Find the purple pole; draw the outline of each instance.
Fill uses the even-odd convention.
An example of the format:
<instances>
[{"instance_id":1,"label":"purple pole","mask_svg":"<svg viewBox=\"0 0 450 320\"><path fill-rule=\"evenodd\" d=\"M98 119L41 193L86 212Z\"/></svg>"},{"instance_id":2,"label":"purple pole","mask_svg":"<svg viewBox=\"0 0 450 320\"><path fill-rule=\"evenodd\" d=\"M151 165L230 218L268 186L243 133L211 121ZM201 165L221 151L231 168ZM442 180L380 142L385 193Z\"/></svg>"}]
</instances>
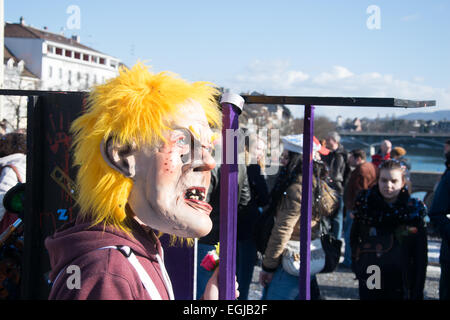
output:
<instances>
[{"instance_id":1,"label":"purple pole","mask_svg":"<svg viewBox=\"0 0 450 320\"><path fill-rule=\"evenodd\" d=\"M312 196L312 152L314 125L314 106L306 105L304 113L303 153L302 182L301 217L300 215L300 262L299 285L299 300L310 300L310 253L311 231Z\"/></svg>"},{"instance_id":2,"label":"purple pole","mask_svg":"<svg viewBox=\"0 0 450 320\"><path fill-rule=\"evenodd\" d=\"M222 139L223 152L222 153L222 162L220 174L220 225L219 284L219 300L235 300L236 249L238 188L238 166L237 141L233 134L238 128L238 118L244 104L244 100L241 96L230 93L225 93L222 97L221 101L223 116ZM230 152L233 152L230 160Z\"/></svg>"}]
</instances>

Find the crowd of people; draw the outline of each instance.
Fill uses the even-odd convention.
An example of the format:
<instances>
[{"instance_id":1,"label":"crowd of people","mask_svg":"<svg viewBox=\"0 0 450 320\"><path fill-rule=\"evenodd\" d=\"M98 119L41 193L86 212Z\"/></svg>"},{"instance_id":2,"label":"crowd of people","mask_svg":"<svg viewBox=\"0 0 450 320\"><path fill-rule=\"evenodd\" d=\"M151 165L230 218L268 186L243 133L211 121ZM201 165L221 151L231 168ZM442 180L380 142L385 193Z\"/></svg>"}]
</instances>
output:
<instances>
[{"instance_id":1,"label":"crowd of people","mask_svg":"<svg viewBox=\"0 0 450 320\"><path fill-rule=\"evenodd\" d=\"M51 262L51 299L175 299L171 281L164 266L163 249L156 234L169 234L173 243L180 240L192 245L192 239L198 239L196 266L197 299L218 299L218 269L205 270L202 258L217 247L220 227L220 164L216 165L212 152L221 153L221 139L216 139L212 127L220 128L221 113L216 100L219 92L205 82L189 83L170 74L153 74L144 66L139 64L131 69L124 69L118 77L94 88L89 95L89 107L72 124L74 164L79 167L76 179L79 211L76 219L66 224L44 240ZM405 157L407 150L386 140L382 141L378 152L369 158L363 149L345 150L338 133L330 132L323 142L313 137L310 284L312 300L322 299L317 274L334 271L338 265L343 241L345 248L343 266L351 269L359 283L359 295L361 300L393 299L400 300L423 299L427 264L427 217L442 237L440 258L441 272L439 295L442 300L450 299L450 199L450 139L445 144L446 169L435 191L434 199L429 212L423 202L411 196L410 163ZM300 230L303 188L303 135L292 135L281 138L284 148L280 158L280 168L271 189L264 174L267 141L251 134L249 140L239 140L240 154L246 161L238 166L236 277L236 297L247 300L255 265L261 262L259 281L263 288L262 300L299 298ZM25 183L26 149L25 133L13 132L0 135L0 201L0 288L0 299L17 298L18 273L10 273L19 267L6 258L5 248L14 247L14 243L4 244L11 228L20 217L5 206L6 194L20 183ZM83 286L74 290L66 286L69 275L65 270L72 264L80 266L84 279Z\"/></svg>"},{"instance_id":2,"label":"crowd of people","mask_svg":"<svg viewBox=\"0 0 450 320\"><path fill-rule=\"evenodd\" d=\"M316 274L322 272L323 264L316 265L321 233L326 233L346 244L342 266L353 271L359 284L359 296L361 300L392 299L423 299L428 260L427 251L427 221L431 218L442 236L440 298L448 300L450 254L448 252L449 220L446 214L450 213L449 201L450 183L448 168L450 161L450 140L446 142L444 153L447 159L447 169L437 188L433 204L429 212L422 201L411 196L410 163L405 156L407 152L401 145L393 147L389 140L381 141L379 151L369 158L364 149L345 150L337 132L330 132L322 144L314 136L313 161L313 197L311 231L311 299L322 299ZM240 298L246 300L254 265L258 263L257 248L249 240L258 219L265 213L274 215L274 221L266 243L258 256L262 269L258 278L263 288L262 300L282 300L299 298L298 273L299 257L297 256L297 269L292 272L286 265L286 258L295 247L298 251L300 238L300 221L302 190L302 135L282 138L284 149L279 159L280 169L271 192L260 173L264 168L255 163L240 171L239 192L237 277L241 291ZM379 282L370 285L370 266L379 266ZM218 233L213 240L210 235L200 240L200 244L209 239L209 251L213 243L218 241ZM242 195L241 190L249 188L250 198ZM199 277L200 296L202 291L202 277ZM199 259L207 252L199 250ZM242 178L246 171L249 180ZM205 271L198 265L199 274Z\"/></svg>"}]
</instances>

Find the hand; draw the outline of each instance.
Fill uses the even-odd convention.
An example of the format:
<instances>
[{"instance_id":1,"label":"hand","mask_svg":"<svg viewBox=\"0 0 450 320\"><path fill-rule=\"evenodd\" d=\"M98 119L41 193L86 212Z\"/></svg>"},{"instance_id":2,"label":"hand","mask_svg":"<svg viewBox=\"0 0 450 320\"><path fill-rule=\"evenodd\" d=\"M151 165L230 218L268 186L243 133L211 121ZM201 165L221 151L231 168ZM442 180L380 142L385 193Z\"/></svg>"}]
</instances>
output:
<instances>
[{"instance_id":1,"label":"hand","mask_svg":"<svg viewBox=\"0 0 450 320\"><path fill-rule=\"evenodd\" d=\"M259 278L259 281L262 286L265 287L271 282L274 274L273 272L267 272L263 270L261 270Z\"/></svg>"},{"instance_id":2,"label":"hand","mask_svg":"<svg viewBox=\"0 0 450 320\"><path fill-rule=\"evenodd\" d=\"M219 267L217 267L207 284L202 298L204 300L218 300L219 298L219 287L218 283L219 283L218 279L219 275ZM238 284L237 279L235 276L235 297L236 299L239 297Z\"/></svg>"}]
</instances>

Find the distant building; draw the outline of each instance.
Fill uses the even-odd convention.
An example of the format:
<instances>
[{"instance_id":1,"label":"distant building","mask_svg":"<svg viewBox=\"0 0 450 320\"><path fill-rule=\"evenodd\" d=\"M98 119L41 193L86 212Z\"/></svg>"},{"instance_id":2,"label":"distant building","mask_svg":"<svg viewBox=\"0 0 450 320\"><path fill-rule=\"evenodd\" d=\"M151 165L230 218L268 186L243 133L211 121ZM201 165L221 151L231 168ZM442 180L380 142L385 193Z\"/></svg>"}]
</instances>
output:
<instances>
[{"instance_id":1,"label":"distant building","mask_svg":"<svg viewBox=\"0 0 450 320\"><path fill-rule=\"evenodd\" d=\"M40 80L37 76L30 72L26 66L24 61L17 58L10 52L6 46L4 48L4 89L38 90L40 86ZM7 131L13 130L26 127L27 105L27 97L11 96L3 96L3 113L1 116L1 120L6 119Z\"/></svg>"},{"instance_id":2,"label":"distant building","mask_svg":"<svg viewBox=\"0 0 450 320\"><path fill-rule=\"evenodd\" d=\"M338 129L342 129L342 128L344 125L344 121L343 117L339 115L336 119L336 128Z\"/></svg>"},{"instance_id":3,"label":"distant building","mask_svg":"<svg viewBox=\"0 0 450 320\"><path fill-rule=\"evenodd\" d=\"M18 62L29 77L37 79L37 85L34 89L56 91L82 91L87 90L93 85L102 83L118 74L118 68L121 63L119 59L81 44L78 36L67 38L60 34L49 32L46 28L42 30L26 25L22 17L19 23L5 23L4 36L5 49ZM27 89L24 87L16 87L15 89ZM13 89L13 85L7 88ZM5 83L7 77L5 73Z\"/></svg>"}]
</instances>

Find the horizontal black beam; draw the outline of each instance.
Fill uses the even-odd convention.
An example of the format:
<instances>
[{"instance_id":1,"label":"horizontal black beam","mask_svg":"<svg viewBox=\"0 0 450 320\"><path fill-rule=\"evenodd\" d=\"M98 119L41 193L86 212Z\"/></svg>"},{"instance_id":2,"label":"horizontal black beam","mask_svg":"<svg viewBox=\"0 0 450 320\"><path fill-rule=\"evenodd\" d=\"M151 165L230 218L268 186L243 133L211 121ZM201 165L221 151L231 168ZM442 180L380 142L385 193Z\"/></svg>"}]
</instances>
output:
<instances>
[{"instance_id":1,"label":"horizontal black beam","mask_svg":"<svg viewBox=\"0 0 450 320\"><path fill-rule=\"evenodd\" d=\"M417 108L435 106L436 102L435 100L425 101L420 101L390 98L351 97L328 97L306 96L262 96L242 95L242 96L247 104L272 104L295 105L333 106L365 107L392 107L413 108Z\"/></svg>"},{"instance_id":2,"label":"horizontal black beam","mask_svg":"<svg viewBox=\"0 0 450 320\"><path fill-rule=\"evenodd\" d=\"M9 89L0 89L0 95L11 96L44 96L51 95L72 94L85 94L88 92L82 91L55 91L33 90L29 90Z\"/></svg>"},{"instance_id":3,"label":"horizontal black beam","mask_svg":"<svg viewBox=\"0 0 450 320\"><path fill-rule=\"evenodd\" d=\"M272 104L295 105L333 106L367 107L390 107L413 108L431 107L436 105L436 100L425 101L407 100L403 99L389 98L349 97L328 97L306 96L262 96L242 95L242 96L247 104ZM65 94L85 94L88 92L82 91L52 91L30 90L22 90L0 89L0 95L19 96L37 96Z\"/></svg>"}]
</instances>

